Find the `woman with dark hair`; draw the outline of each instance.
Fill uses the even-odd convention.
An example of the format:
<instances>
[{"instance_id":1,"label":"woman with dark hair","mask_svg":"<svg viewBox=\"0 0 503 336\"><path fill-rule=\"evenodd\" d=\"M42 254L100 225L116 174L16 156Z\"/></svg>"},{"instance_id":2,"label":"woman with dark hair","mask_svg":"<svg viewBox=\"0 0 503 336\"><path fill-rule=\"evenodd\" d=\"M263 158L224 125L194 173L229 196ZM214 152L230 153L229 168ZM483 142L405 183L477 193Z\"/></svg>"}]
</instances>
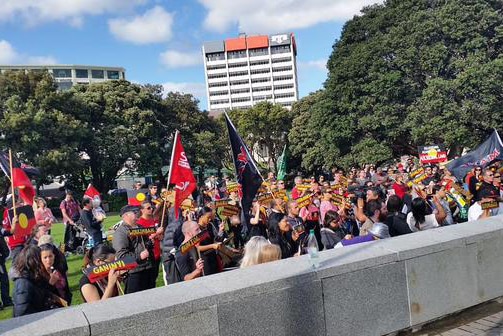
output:
<instances>
[{"instance_id":1,"label":"woman with dark hair","mask_svg":"<svg viewBox=\"0 0 503 336\"><path fill-rule=\"evenodd\" d=\"M58 303L57 290L49 284L49 274L46 270L42 262L41 255L41 251L39 247L30 243L24 247L17 257L13 265L13 274L14 287L13 298L14 308L13 315L16 317L62 307L62 303Z\"/></svg>"},{"instance_id":2,"label":"woman with dark hair","mask_svg":"<svg viewBox=\"0 0 503 336\"><path fill-rule=\"evenodd\" d=\"M270 243L280 246L282 259L285 259L294 256L298 251L299 247L298 242L300 234L295 231L292 231L290 224L288 222L285 214L279 221L277 226L272 229L269 233L270 234L269 239Z\"/></svg>"},{"instance_id":3,"label":"woman with dark hair","mask_svg":"<svg viewBox=\"0 0 503 336\"><path fill-rule=\"evenodd\" d=\"M55 246L51 244L43 244L39 246L41 251L41 257L42 263L45 269L49 275L49 284L57 289L58 295L62 298L67 301L68 305L72 304L71 303L72 295L69 286L66 271L61 268L62 263L60 259L62 255L58 253Z\"/></svg>"},{"instance_id":4,"label":"woman with dark hair","mask_svg":"<svg viewBox=\"0 0 503 336\"><path fill-rule=\"evenodd\" d=\"M208 238L203 240L197 248L204 262L204 275L214 274L222 271L223 266L217 254L217 250L221 249L222 243L216 241L219 234L214 228L213 224L211 223L214 219L214 213L212 209L208 207L203 207L198 214L198 224L203 232L205 230L210 234ZM223 223L220 227L221 231L223 231Z\"/></svg>"},{"instance_id":5,"label":"woman with dark hair","mask_svg":"<svg viewBox=\"0 0 503 336\"><path fill-rule=\"evenodd\" d=\"M85 302L93 302L113 297L118 295L118 280L120 275L118 271L114 270L110 270L107 279L103 280L99 280L95 283L91 283L85 274L82 276L79 283L80 291ZM107 244L101 244L90 249L84 257L84 268L103 265L103 264L114 261L116 252L112 247Z\"/></svg>"},{"instance_id":6,"label":"woman with dark hair","mask_svg":"<svg viewBox=\"0 0 503 336\"><path fill-rule=\"evenodd\" d=\"M411 212L407 216L407 223L411 231L415 232L434 228L439 227L446 217L446 214L439 200L437 194L432 197L437 213L427 214L427 207L429 204L422 197L417 197L412 200L411 207Z\"/></svg>"},{"instance_id":7,"label":"woman with dark hair","mask_svg":"<svg viewBox=\"0 0 503 336\"><path fill-rule=\"evenodd\" d=\"M339 214L336 211L330 210L326 213L323 227L321 229L321 238L323 245L326 249L332 249L338 243L345 238L346 234L347 234L343 227L343 221Z\"/></svg>"}]
</instances>

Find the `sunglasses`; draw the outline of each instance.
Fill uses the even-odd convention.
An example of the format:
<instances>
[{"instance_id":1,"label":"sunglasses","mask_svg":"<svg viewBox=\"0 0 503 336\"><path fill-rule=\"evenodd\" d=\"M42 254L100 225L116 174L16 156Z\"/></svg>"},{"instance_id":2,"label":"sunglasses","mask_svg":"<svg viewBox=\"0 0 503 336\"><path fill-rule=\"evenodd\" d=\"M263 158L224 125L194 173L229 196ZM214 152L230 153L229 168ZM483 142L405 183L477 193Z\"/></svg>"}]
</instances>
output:
<instances>
[{"instance_id":1,"label":"sunglasses","mask_svg":"<svg viewBox=\"0 0 503 336\"><path fill-rule=\"evenodd\" d=\"M146 207L143 209L151 210L154 208L151 206L148 207Z\"/></svg>"}]
</instances>

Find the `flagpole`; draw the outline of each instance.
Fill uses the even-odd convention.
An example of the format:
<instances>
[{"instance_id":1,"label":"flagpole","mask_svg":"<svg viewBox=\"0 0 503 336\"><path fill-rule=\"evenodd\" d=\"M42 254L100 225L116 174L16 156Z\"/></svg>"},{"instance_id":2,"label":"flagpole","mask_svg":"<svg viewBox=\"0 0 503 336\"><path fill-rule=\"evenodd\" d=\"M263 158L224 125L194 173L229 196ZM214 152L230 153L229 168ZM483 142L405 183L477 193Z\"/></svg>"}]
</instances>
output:
<instances>
[{"instance_id":1,"label":"flagpole","mask_svg":"<svg viewBox=\"0 0 503 336\"><path fill-rule=\"evenodd\" d=\"M170 168L169 168L167 184L167 189L169 189L169 184L170 184L173 166L174 157L176 145L176 142L179 132L178 130L175 130L175 134L174 139L172 151L170 163ZM161 220L160 227L164 226L165 215L166 211L166 204L167 200L163 200L163 208ZM175 213L176 215L177 211L175 208ZM173 190L174 194L175 193L177 191ZM174 196L176 197L176 193Z\"/></svg>"},{"instance_id":2,"label":"flagpole","mask_svg":"<svg viewBox=\"0 0 503 336\"><path fill-rule=\"evenodd\" d=\"M13 176L13 167L12 152L10 148L9 150L9 157L10 173L10 177L11 183L12 193L11 197L13 206L13 211L14 217L17 217L16 205L15 196L15 190ZM15 227L15 223L16 222L12 223L12 232L13 232Z\"/></svg>"}]
</instances>

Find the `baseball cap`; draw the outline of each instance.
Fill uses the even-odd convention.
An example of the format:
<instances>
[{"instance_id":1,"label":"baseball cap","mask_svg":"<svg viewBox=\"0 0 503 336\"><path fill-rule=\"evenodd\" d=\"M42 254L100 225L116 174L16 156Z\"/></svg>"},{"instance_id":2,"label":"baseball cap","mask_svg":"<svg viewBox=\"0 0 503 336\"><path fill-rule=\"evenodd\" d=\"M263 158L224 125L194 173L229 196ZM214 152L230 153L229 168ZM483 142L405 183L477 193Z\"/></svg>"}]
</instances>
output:
<instances>
[{"instance_id":1,"label":"baseball cap","mask_svg":"<svg viewBox=\"0 0 503 336\"><path fill-rule=\"evenodd\" d=\"M123 207L122 207L120 211L120 216L123 216L125 213L130 212L139 213L139 207L137 206L127 205Z\"/></svg>"}]
</instances>

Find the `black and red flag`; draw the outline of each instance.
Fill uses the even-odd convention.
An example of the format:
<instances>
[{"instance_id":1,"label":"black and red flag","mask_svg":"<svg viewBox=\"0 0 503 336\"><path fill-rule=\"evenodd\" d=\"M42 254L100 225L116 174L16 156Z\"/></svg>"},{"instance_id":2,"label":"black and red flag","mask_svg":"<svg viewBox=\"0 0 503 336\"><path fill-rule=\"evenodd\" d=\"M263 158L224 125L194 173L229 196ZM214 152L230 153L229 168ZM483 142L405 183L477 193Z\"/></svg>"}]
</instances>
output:
<instances>
[{"instance_id":1,"label":"black and red flag","mask_svg":"<svg viewBox=\"0 0 503 336\"><path fill-rule=\"evenodd\" d=\"M175 200L174 205L175 209L179 209L183 201L188 198L197 187L197 183L182 145L179 131L176 131L175 136L173 150L171 160L171 164L168 181L168 184L174 184ZM178 218L179 211L175 210L175 217Z\"/></svg>"},{"instance_id":2,"label":"black and red flag","mask_svg":"<svg viewBox=\"0 0 503 336\"><path fill-rule=\"evenodd\" d=\"M246 145L238 134L236 129L227 114L225 114L226 122L233 155L233 159L236 171L236 175L237 181L241 187L242 195L241 203L244 215L248 214L255 196L263 181L263 179Z\"/></svg>"},{"instance_id":3,"label":"black and red flag","mask_svg":"<svg viewBox=\"0 0 503 336\"><path fill-rule=\"evenodd\" d=\"M10 166L9 154L2 151L0 153L0 167L10 181L11 177L14 188L18 188L20 196L26 204L33 205L33 200L35 196L35 190L27 173L17 161L13 159L12 166L13 168L11 173ZM36 170L37 169L30 166L24 166L29 168Z\"/></svg>"},{"instance_id":4,"label":"black and red flag","mask_svg":"<svg viewBox=\"0 0 503 336\"><path fill-rule=\"evenodd\" d=\"M143 202L147 200L147 189L139 189L137 190L127 190L128 204L129 205L136 206L140 206Z\"/></svg>"},{"instance_id":5,"label":"black and red flag","mask_svg":"<svg viewBox=\"0 0 503 336\"><path fill-rule=\"evenodd\" d=\"M32 232L32 231L36 224L34 213L32 206L27 205L18 207L16 209L16 213L18 220L14 228L13 232L14 236L20 237L25 236L29 236ZM14 213L14 209L9 209L8 214L10 223L12 228Z\"/></svg>"}]
</instances>

